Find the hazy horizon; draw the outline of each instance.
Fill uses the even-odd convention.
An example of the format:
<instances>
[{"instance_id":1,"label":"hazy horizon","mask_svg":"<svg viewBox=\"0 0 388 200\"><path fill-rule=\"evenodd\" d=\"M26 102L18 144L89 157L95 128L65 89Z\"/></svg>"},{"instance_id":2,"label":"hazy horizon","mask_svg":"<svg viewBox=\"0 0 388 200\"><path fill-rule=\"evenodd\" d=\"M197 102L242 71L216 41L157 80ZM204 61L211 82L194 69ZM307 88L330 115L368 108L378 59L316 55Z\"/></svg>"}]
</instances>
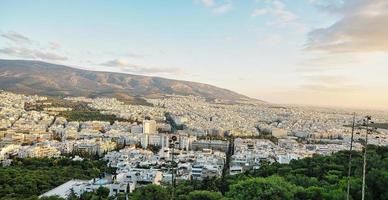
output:
<instances>
[{"instance_id":1,"label":"hazy horizon","mask_svg":"<svg viewBox=\"0 0 388 200\"><path fill-rule=\"evenodd\" d=\"M68 1L0 1L0 59L21 59L38 60L90 70L118 72L161 77L205 83L232 90L245 95L272 103L285 104L359 108L388 109L388 80L385 76L388 71L388 45L387 40L388 28L385 24L388 19L388 2L383 0L370 1L356 0L335 1L311 0L294 1L288 0L196 0L152 2L141 1L96 1L91 2Z\"/></svg>"}]
</instances>

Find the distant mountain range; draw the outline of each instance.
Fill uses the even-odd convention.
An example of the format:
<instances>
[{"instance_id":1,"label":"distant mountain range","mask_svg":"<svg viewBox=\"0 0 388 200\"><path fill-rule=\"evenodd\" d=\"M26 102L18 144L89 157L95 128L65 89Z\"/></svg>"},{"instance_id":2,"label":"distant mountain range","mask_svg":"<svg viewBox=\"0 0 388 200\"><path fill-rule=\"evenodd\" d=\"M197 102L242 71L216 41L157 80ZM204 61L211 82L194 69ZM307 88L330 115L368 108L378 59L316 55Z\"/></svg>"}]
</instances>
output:
<instances>
[{"instance_id":1,"label":"distant mountain range","mask_svg":"<svg viewBox=\"0 0 388 200\"><path fill-rule=\"evenodd\" d=\"M191 95L200 96L210 100L222 100L229 102L258 101L232 91L206 84L155 77L108 72L91 71L74 68L62 65L52 64L40 61L22 60L0 60L0 89L15 92L29 94L34 94L50 96L74 96L97 97L115 97L121 99L132 99L135 97L146 97L153 98L176 94L177 95Z\"/></svg>"}]
</instances>

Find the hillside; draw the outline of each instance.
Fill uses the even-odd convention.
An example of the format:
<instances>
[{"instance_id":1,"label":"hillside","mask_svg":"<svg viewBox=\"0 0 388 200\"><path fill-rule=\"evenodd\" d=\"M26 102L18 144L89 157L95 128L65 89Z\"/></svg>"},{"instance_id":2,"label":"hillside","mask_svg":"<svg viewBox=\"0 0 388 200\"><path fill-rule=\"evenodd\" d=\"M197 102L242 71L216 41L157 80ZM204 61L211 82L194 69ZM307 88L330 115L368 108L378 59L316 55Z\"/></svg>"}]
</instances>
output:
<instances>
[{"instance_id":1,"label":"hillside","mask_svg":"<svg viewBox=\"0 0 388 200\"><path fill-rule=\"evenodd\" d=\"M62 65L57 65L39 61L19 60L0 60L0 89L22 93L55 96L115 97L121 99L132 99L137 96L146 97L160 97L166 95L191 95L200 96L209 99L220 99L233 102L250 100L250 98L231 91L206 84L155 77L108 72L103 72L83 70Z\"/></svg>"}]
</instances>

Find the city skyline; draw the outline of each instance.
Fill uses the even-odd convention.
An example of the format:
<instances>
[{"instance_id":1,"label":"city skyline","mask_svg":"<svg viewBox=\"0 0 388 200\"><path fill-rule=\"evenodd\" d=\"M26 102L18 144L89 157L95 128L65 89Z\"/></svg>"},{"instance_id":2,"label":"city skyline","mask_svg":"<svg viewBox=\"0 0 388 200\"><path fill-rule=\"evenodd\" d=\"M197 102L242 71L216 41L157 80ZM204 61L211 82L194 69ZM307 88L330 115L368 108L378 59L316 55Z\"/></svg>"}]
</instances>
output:
<instances>
[{"instance_id":1,"label":"city skyline","mask_svg":"<svg viewBox=\"0 0 388 200\"><path fill-rule=\"evenodd\" d=\"M122 2L116 1L95 1L91 4L87 2L66 1L1 1L0 6L0 58L11 59L32 59L73 66L91 70L108 71L155 76L206 83L229 89L251 97L274 103L379 108L388 108L388 96L383 92L388 90L388 81L384 76L388 71L386 67L388 46L384 37L388 32L384 22L388 20L388 3L382 0L371 2L359 0L339 3L335 1L303 0L298 2L286 0L248 0L244 1L222 0L189 0L185 1L143 2L135 1Z\"/></svg>"}]
</instances>

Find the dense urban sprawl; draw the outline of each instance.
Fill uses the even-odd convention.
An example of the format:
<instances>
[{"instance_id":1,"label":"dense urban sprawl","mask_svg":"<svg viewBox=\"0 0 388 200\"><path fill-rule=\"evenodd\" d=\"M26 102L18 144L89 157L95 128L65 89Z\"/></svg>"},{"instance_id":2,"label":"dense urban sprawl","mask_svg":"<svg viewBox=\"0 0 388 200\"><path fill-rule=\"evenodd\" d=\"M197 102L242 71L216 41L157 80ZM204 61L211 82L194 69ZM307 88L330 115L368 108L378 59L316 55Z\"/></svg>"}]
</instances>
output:
<instances>
[{"instance_id":1,"label":"dense urban sprawl","mask_svg":"<svg viewBox=\"0 0 388 200\"><path fill-rule=\"evenodd\" d=\"M291 160L309 157L315 154L328 155L341 150L349 150L351 129L347 125L352 125L354 112L344 109L286 106L253 103L249 104L223 104L215 101L211 102L199 97L189 96L169 96L158 99L146 99L150 105L129 105L113 98L102 98L68 97L62 100L87 104L90 109L96 110L102 115L113 115L122 120L113 121L74 121L64 118L60 113L74 111L75 108L54 106L47 97L24 95L0 91L0 160L3 166L11 165L12 158L51 157L69 156L74 160L81 160L87 157L106 160L109 167L115 167L117 172L89 180L72 180L43 194L43 196L57 195L65 197L72 191L79 195L86 192L95 190L102 186L108 188L111 195L130 192L139 186L147 184L169 184L173 181L198 179L199 180L210 177L221 177L224 173L237 174L254 169L260 168L261 163L266 162L290 163ZM368 144L388 145L387 131L378 129L369 139ZM364 131L356 129L353 149L360 150L363 145L358 141L364 137ZM374 111L373 117L376 122L386 121L388 113ZM356 120L357 124L368 112L358 110ZM35 105L44 109L33 109Z\"/></svg>"}]
</instances>

